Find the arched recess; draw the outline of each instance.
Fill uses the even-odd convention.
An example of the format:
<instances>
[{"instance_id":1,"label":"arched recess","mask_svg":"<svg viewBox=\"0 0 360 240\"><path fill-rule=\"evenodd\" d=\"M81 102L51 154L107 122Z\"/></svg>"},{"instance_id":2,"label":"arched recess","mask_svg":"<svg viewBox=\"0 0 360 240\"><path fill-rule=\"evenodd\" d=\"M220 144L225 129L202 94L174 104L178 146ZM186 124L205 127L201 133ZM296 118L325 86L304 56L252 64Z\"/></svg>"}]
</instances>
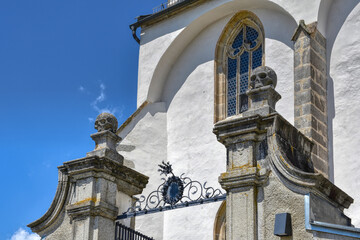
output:
<instances>
[{"instance_id":1,"label":"arched recess","mask_svg":"<svg viewBox=\"0 0 360 240\"><path fill-rule=\"evenodd\" d=\"M205 12L193 21L177 36L164 53L156 66L150 82L149 84L147 96L147 101L152 102L162 101L161 100L163 89L169 73L177 59L192 40L197 37L199 33L210 25L222 18L229 15L232 15L236 12L243 10L257 9L270 10L269 12L278 13L286 18L282 19L290 24L296 25L296 22L292 16L283 8L277 4L269 1L261 0L253 0L251 1L234 1L223 3L213 2L214 6L209 4L212 8ZM290 39L291 35L287 38Z\"/></svg>"},{"instance_id":2,"label":"arched recess","mask_svg":"<svg viewBox=\"0 0 360 240\"><path fill-rule=\"evenodd\" d=\"M330 9L333 3L333 0L322 0L320 3L319 7L317 20L318 24L317 27L318 29L325 38L327 37L326 28L328 16Z\"/></svg>"},{"instance_id":3,"label":"arched recess","mask_svg":"<svg viewBox=\"0 0 360 240\"><path fill-rule=\"evenodd\" d=\"M225 119L226 117L238 114L247 109L247 97L245 93L248 88L248 81L251 70L259 66L264 65L265 59L265 39L264 28L259 18L253 13L249 11L241 11L234 15L225 27L217 43L215 53L215 81L214 122Z\"/></svg>"},{"instance_id":4,"label":"arched recess","mask_svg":"<svg viewBox=\"0 0 360 240\"><path fill-rule=\"evenodd\" d=\"M330 6L327 0L322 0L319 11L319 19L318 26L322 26L326 29L327 85L328 128L329 144L328 142L330 171L331 180L344 191L351 194L355 201L349 210L344 211L352 220L352 224L359 227L360 221L360 217L358 213L360 210L360 203L356 200L360 199L360 193L359 189L360 177L354 170L359 168L358 156L360 152L358 147L360 139L357 134L354 134L354 129L359 129L359 122L353 120L359 117L360 108L358 104L353 104L360 101L359 92L360 85L358 79L360 70L359 65L359 55L360 37L358 24L359 22L360 2L356 0L340 1L342 0L332 0ZM320 18L320 12L326 12L327 18Z\"/></svg>"},{"instance_id":5,"label":"arched recess","mask_svg":"<svg viewBox=\"0 0 360 240\"><path fill-rule=\"evenodd\" d=\"M214 240L225 240L226 238L226 201L222 201L224 202L220 205L218 212L217 212L214 224Z\"/></svg>"},{"instance_id":6,"label":"arched recess","mask_svg":"<svg viewBox=\"0 0 360 240\"><path fill-rule=\"evenodd\" d=\"M339 45L343 45L334 48L334 44L337 38L338 40L338 35L348 18L350 14L355 8L359 4L359 0L348 0L346 3L340 0L322 0L319 7L318 18L318 22L317 26L319 30L324 36L326 40L327 84L327 109L328 119L327 117L328 131L329 177L332 182L338 181L335 178L335 170L336 166L335 161L336 157L334 151L337 147L334 143L334 121L336 114L335 105L336 107L335 101L342 101L342 99L335 99L336 93L340 89L335 89L335 83L336 79L331 72L332 70L337 64L332 61L341 59L337 56L333 57L333 53L338 51L335 49L345 49L344 46L348 45L348 36L345 41L338 41ZM342 94L340 98L347 96L349 94ZM358 36L356 34L352 34L350 37ZM338 81L339 84L342 81ZM347 113L342 115L348 115Z\"/></svg>"}]
</instances>

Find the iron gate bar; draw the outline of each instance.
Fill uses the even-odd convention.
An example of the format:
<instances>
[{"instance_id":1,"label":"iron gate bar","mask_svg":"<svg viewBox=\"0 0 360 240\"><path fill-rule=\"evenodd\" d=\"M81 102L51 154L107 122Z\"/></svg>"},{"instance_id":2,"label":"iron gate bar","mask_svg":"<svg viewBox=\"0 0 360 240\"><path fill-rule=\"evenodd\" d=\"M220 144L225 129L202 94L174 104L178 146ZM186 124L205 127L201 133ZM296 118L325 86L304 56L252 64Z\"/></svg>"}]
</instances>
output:
<instances>
[{"instance_id":1,"label":"iron gate bar","mask_svg":"<svg viewBox=\"0 0 360 240\"><path fill-rule=\"evenodd\" d=\"M212 187L207 187L206 182L202 184L198 181L194 181L182 174L179 176L174 175L171 164L163 162L159 166L160 175L164 174L168 178L162 178L163 183L158 186L157 190L153 191L146 197L142 195L128 210L121 215L117 217L117 220L153 213L191 206L225 200L226 198L226 194L222 193L220 189L215 189Z\"/></svg>"},{"instance_id":2,"label":"iron gate bar","mask_svg":"<svg viewBox=\"0 0 360 240\"><path fill-rule=\"evenodd\" d=\"M142 210L134 212L124 213L123 214L118 216L117 219L118 220L124 219L137 216L154 213L166 211L181 208L192 206L209 203L220 201L222 201L226 199L226 194L222 194L224 195L216 196L218 197L196 200L192 201L178 204L174 205L169 205L162 207L146 210Z\"/></svg>"},{"instance_id":3,"label":"iron gate bar","mask_svg":"<svg viewBox=\"0 0 360 240\"><path fill-rule=\"evenodd\" d=\"M153 238L146 236L145 235L118 222L116 222L115 231L115 240L154 240Z\"/></svg>"}]
</instances>

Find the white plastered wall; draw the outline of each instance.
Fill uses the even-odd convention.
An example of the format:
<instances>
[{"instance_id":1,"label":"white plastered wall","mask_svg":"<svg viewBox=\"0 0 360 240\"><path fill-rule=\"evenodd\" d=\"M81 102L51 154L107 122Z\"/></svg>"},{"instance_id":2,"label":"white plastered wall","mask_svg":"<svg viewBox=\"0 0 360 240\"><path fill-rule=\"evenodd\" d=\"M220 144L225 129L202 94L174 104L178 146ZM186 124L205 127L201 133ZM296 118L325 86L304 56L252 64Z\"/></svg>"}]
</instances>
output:
<instances>
[{"instance_id":1,"label":"white plastered wall","mask_svg":"<svg viewBox=\"0 0 360 240\"><path fill-rule=\"evenodd\" d=\"M168 143L167 154L168 160L172 163L178 174L184 172L190 177L203 182L207 181L209 186L220 187L217 180L220 173L225 171L226 157L225 147L217 141L215 136L212 132L214 111L213 107L214 99L214 55L216 44L225 26L233 15L228 15L205 28L183 49L172 65L162 91L161 101L167 103L167 119ZM288 16L278 11L266 9L251 9L260 19L264 24L266 39L265 46L266 64L274 68L278 73L278 85L277 90L283 95L283 99L279 102L278 109L291 123L293 119L293 55L291 39L293 31L296 27L296 22ZM164 213L164 239L211 239L213 235L214 219L220 203L204 205L196 208L188 208ZM184 232L183 229L196 229L196 231L188 231Z\"/></svg>"},{"instance_id":2,"label":"white plastered wall","mask_svg":"<svg viewBox=\"0 0 360 240\"><path fill-rule=\"evenodd\" d=\"M356 200L345 213L352 218L352 223L359 228L360 224L360 174L359 176L360 163L359 159L360 153L360 136L358 133L360 129L360 90L360 83L359 79L360 73L360 5L359 1L345 1L333 0L329 6L323 6L328 8L326 23L324 28L327 40L328 76L328 108L329 136L333 136L329 142L329 152L334 164L334 183Z\"/></svg>"},{"instance_id":3,"label":"white plastered wall","mask_svg":"<svg viewBox=\"0 0 360 240\"><path fill-rule=\"evenodd\" d=\"M158 102L153 104L147 105L133 120L130 124L125 127L119 135L123 139L117 149L121 155L123 155L127 166L135 169L139 172L149 177L149 182L142 194L148 196L151 191L155 190L155 186L159 186L162 182L157 170L157 165L166 160L167 152L167 139L166 120L165 103ZM164 217L163 212L149 215L136 217L136 229L147 235L151 236L155 239L163 239L163 235Z\"/></svg>"}]
</instances>

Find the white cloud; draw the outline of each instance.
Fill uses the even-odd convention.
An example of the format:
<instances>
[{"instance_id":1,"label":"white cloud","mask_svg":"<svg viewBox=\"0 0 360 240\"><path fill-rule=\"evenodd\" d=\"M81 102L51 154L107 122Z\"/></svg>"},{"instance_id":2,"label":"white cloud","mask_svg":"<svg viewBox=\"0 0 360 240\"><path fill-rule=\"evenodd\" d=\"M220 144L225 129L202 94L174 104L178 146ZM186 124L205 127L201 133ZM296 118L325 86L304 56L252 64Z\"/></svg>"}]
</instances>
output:
<instances>
[{"instance_id":1,"label":"white cloud","mask_svg":"<svg viewBox=\"0 0 360 240\"><path fill-rule=\"evenodd\" d=\"M30 233L23 229L24 228L19 228L12 236L10 240L38 240L42 239L38 235L34 233Z\"/></svg>"},{"instance_id":2,"label":"white cloud","mask_svg":"<svg viewBox=\"0 0 360 240\"><path fill-rule=\"evenodd\" d=\"M100 103L104 101L106 97L105 92L105 86L102 82L100 85L100 93L92 103L90 104L93 108L93 109L99 113L101 112L101 110L99 106L98 107L99 103Z\"/></svg>"},{"instance_id":3,"label":"white cloud","mask_svg":"<svg viewBox=\"0 0 360 240\"><path fill-rule=\"evenodd\" d=\"M100 82L98 86L98 90L99 92L97 96L94 96L94 100L90 103L91 108L96 111L97 115L98 114L105 112L111 113L119 119L123 117L124 106L123 105L119 107L119 106L114 107L113 105L110 105L106 103L107 98L106 91L106 87L104 83ZM78 89L81 93L91 94L85 86L80 85ZM88 120L90 124L95 122L95 118L93 117L88 117Z\"/></svg>"},{"instance_id":4,"label":"white cloud","mask_svg":"<svg viewBox=\"0 0 360 240\"><path fill-rule=\"evenodd\" d=\"M94 101L90 104L95 111L99 114L103 112L107 112L112 114L115 115L115 113L119 112L119 109L115 107L109 106L104 107L100 107L100 104L105 101L106 97L105 91L106 87L102 82L99 86L100 90L100 92L99 94ZM93 121L93 118L89 118L88 117L89 121Z\"/></svg>"}]
</instances>

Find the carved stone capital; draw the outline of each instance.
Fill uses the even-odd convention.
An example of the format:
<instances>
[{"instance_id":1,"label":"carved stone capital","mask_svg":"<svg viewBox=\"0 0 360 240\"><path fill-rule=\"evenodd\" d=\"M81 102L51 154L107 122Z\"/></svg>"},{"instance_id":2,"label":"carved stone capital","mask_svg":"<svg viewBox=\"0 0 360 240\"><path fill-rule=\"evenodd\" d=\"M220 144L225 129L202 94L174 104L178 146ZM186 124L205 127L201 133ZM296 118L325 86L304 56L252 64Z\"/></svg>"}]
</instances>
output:
<instances>
[{"instance_id":1,"label":"carved stone capital","mask_svg":"<svg viewBox=\"0 0 360 240\"><path fill-rule=\"evenodd\" d=\"M236 143L248 141L260 141L262 134L266 133L266 129L265 129L263 124L261 124L261 116L257 115L247 117L237 116L232 118L228 118L224 120L218 122L214 125L213 132L217 137L218 141L222 143L227 147Z\"/></svg>"}]
</instances>

